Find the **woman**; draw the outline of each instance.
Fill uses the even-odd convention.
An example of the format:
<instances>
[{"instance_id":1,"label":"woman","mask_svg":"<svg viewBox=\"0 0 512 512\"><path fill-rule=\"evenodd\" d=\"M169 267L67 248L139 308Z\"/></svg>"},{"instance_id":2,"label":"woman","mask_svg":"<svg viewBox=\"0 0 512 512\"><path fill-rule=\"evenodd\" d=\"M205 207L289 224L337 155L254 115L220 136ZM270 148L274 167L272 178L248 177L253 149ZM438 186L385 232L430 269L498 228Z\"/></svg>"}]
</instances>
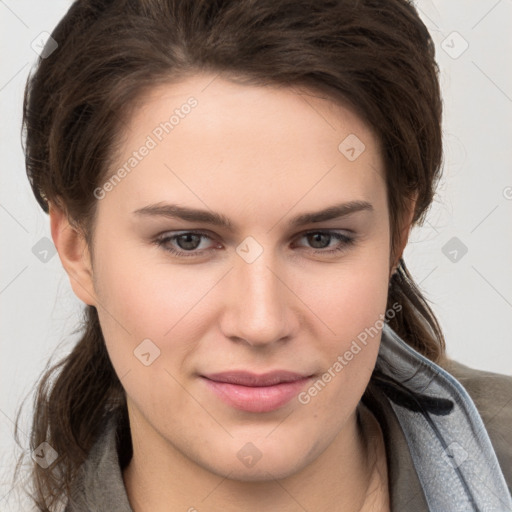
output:
<instances>
[{"instance_id":1,"label":"woman","mask_svg":"<svg viewBox=\"0 0 512 512\"><path fill-rule=\"evenodd\" d=\"M146 511L285 511L512 510L511 378L473 370L447 359L440 327L401 258L411 227L424 219L439 178L441 161L441 101L432 40L412 5L405 1L273 1L77 0L52 34L59 48L43 58L27 85L24 109L27 171L36 199L50 217L53 239L75 294L87 305L83 337L67 358L43 377L37 398L32 432L34 500L39 509Z\"/></svg>"}]
</instances>

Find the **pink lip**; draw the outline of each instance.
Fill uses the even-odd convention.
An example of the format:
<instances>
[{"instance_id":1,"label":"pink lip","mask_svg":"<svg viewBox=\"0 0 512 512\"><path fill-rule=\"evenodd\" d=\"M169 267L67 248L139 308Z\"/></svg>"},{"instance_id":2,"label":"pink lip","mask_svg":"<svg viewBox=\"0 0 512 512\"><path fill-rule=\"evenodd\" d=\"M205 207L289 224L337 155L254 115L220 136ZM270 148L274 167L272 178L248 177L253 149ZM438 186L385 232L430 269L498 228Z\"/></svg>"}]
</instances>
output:
<instances>
[{"instance_id":1,"label":"pink lip","mask_svg":"<svg viewBox=\"0 0 512 512\"><path fill-rule=\"evenodd\" d=\"M232 407L250 412L268 412L280 408L296 396L312 376L306 376L285 370L270 372L260 375L243 371L235 371L205 375L202 376L209 389L213 391L219 398Z\"/></svg>"}]
</instances>

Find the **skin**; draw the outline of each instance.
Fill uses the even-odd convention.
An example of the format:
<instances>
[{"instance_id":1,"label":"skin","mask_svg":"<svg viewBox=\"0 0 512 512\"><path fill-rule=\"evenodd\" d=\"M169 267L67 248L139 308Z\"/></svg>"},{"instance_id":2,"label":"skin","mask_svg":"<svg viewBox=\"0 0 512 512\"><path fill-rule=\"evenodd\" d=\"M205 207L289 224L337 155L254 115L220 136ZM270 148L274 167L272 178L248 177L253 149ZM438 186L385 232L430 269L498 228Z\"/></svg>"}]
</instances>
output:
<instances>
[{"instance_id":1,"label":"skin","mask_svg":"<svg viewBox=\"0 0 512 512\"><path fill-rule=\"evenodd\" d=\"M113 171L122 166L156 128L193 95L199 103L142 161L97 203L93 257L80 231L70 226L64 212L53 205L50 212L53 239L76 296L98 310L108 352L127 395L134 454L123 476L134 512L178 510L243 511L352 510L389 509L382 433L371 413L365 412L358 427L359 401L369 381L377 357L380 332L306 405L295 399L275 411L260 413L240 411L226 404L208 389L200 374L241 368L260 374L277 368L320 377L349 349L354 338L385 314L389 278L396 261L390 261L390 229L383 167L378 140L365 123L347 107L299 89L241 85L213 75L195 75L177 84L160 86L145 96L131 115ZM133 214L136 209L163 202L218 212L229 218L237 230L174 218ZM319 211L330 205L352 201L368 201L373 207L341 218L290 228L287 220L301 213ZM211 238L195 239L197 257L176 257L154 242L160 234L178 235L188 230L201 230ZM337 147L350 134L356 134L367 149L352 162ZM152 340L161 354L147 367L133 354L144 338ZM250 264L236 252L247 237L252 237L263 252ZM354 237L354 244L345 245L333 237L317 241L303 233L327 229ZM262 456L251 468L241 463L236 453L251 442ZM410 216L405 222L397 254L401 255L410 227ZM165 246L186 252L188 246L175 240ZM324 252L337 247L344 249L329 255Z\"/></svg>"}]
</instances>

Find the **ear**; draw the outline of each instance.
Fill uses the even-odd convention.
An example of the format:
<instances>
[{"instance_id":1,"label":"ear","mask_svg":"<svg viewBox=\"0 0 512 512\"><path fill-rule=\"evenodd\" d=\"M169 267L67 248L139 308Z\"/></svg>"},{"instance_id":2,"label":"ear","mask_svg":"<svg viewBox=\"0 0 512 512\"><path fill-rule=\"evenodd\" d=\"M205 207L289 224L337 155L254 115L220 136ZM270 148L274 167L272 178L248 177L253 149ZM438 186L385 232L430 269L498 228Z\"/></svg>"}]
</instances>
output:
<instances>
[{"instance_id":1,"label":"ear","mask_svg":"<svg viewBox=\"0 0 512 512\"><path fill-rule=\"evenodd\" d=\"M399 239L397 242L394 254L394 261L392 261L392 265L390 271L390 278L395 272L401 258L409 237L412 226L412 222L414 215L418 194L416 193L408 202L408 207L400 222L400 232Z\"/></svg>"},{"instance_id":2,"label":"ear","mask_svg":"<svg viewBox=\"0 0 512 512\"><path fill-rule=\"evenodd\" d=\"M71 286L75 294L80 300L89 305L96 306L96 298L93 283L93 277L92 264L87 243L81 231L70 223L66 212L54 204L50 204L49 212L52 238L57 250L62 264L69 277Z\"/></svg>"}]
</instances>

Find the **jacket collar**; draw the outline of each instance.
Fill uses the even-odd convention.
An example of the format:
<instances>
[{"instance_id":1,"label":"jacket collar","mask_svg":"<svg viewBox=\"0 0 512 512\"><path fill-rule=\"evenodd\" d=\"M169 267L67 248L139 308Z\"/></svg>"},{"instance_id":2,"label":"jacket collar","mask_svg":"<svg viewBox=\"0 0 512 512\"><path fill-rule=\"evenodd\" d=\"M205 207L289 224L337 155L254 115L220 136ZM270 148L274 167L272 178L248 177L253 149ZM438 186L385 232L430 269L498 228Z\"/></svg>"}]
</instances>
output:
<instances>
[{"instance_id":1,"label":"jacket collar","mask_svg":"<svg viewBox=\"0 0 512 512\"><path fill-rule=\"evenodd\" d=\"M512 510L512 499L484 424L471 398L459 382L449 373L407 345L388 325L384 324L378 359L370 384L363 400L373 404L375 412L387 434L390 443L387 447L392 510L424 510L462 512L488 510ZM409 500L418 507L411 507Z\"/></svg>"}]
</instances>

